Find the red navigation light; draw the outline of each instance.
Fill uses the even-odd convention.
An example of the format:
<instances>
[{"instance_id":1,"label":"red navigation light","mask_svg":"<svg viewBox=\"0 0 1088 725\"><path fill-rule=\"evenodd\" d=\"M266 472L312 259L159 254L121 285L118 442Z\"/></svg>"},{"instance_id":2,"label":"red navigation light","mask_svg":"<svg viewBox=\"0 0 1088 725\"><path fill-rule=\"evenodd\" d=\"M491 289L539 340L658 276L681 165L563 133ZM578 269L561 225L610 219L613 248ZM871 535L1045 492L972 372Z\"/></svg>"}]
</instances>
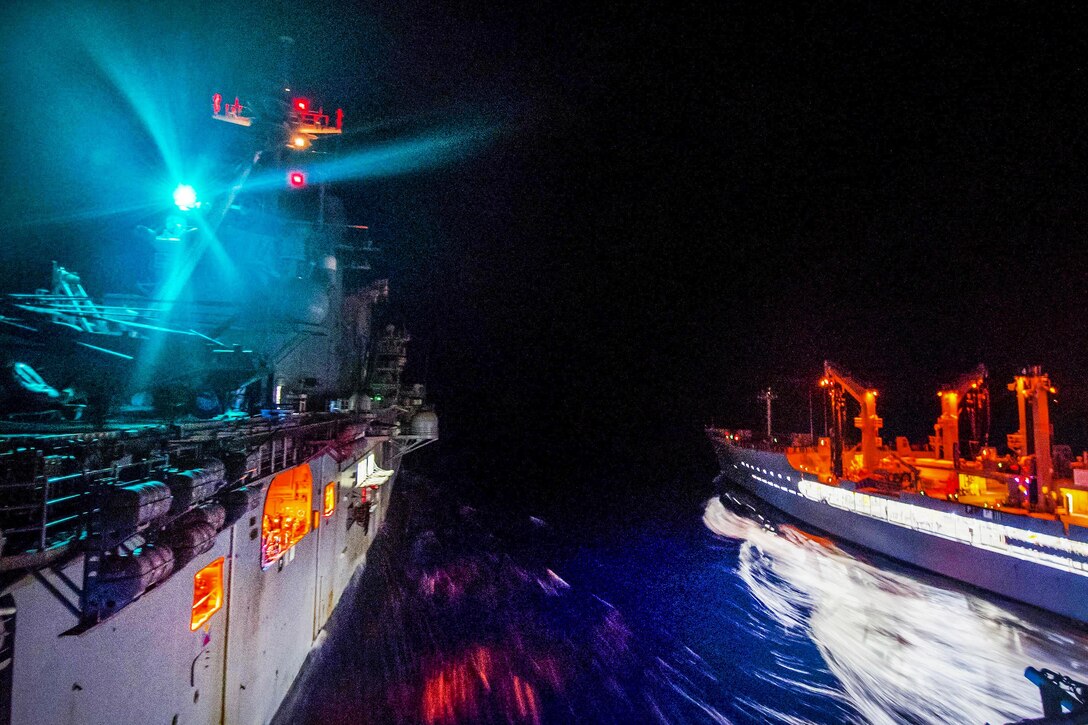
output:
<instances>
[{"instance_id":1,"label":"red navigation light","mask_svg":"<svg viewBox=\"0 0 1088 725\"><path fill-rule=\"evenodd\" d=\"M218 115L220 113L222 105L222 95L216 92L213 96L213 110L215 115Z\"/></svg>"},{"instance_id":2,"label":"red navigation light","mask_svg":"<svg viewBox=\"0 0 1088 725\"><path fill-rule=\"evenodd\" d=\"M306 178L304 173L299 171L291 171L288 175L288 181L290 186L294 188L303 188L306 184Z\"/></svg>"},{"instance_id":3,"label":"red navigation light","mask_svg":"<svg viewBox=\"0 0 1088 725\"><path fill-rule=\"evenodd\" d=\"M337 109L335 117L336 119L336 129L342 129L343 113L342 109Z\"/></svg>"},{"instance_id":4,"label":"red navigation light","mask_svg":"<svg viewBox=\"0 0 1088 725\"><path fill-rule=\"evenodd\" d=\"M295 98L292 102L293 108L298 111L302 111L304 112L308 110L309 104L308 99L302 98Z\"/></svg>"}]
</instances>

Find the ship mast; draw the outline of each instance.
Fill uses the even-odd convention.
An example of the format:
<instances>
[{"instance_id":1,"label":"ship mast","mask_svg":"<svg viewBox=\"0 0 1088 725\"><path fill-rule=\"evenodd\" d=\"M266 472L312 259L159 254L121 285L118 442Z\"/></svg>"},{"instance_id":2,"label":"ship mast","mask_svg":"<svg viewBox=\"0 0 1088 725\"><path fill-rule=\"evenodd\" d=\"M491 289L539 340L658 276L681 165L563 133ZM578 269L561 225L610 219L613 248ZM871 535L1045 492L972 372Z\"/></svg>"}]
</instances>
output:
<instances>
[{"instance_id":1,"label":"ship mast","mask_svg":"<svg viewBox=\"0 0 1088 725\"><path fill-rule=\"evenodd\" d=\"M1008 385L1009 390L1014 391L1017 396L1020 427L1017 433L1008 435L1008 446L1023 460L1027 459L1034 466L1035 478L1034 485L1028 494L1032 506L1042 505L1047 508L1051 500L1049 496L1053 481L1053 466L1051 450L1051 429L1049 417L1048 395L1056 392L1047 374L1037 365L1015 376L1014 382ZM1028 418L1029 412L1031 417L1030 424Z\"/></svg>"},{"instance_id":2,"label":"ship mast","mask_svg":"<svg viewBox=\"0 0 1088 725\"><path fill-rule=\"evenodd\" d=\"M934 428L933 448L938 457L947 460L953 461L954 467L958 467L961 456L972 458L977 455L980 444L985 445L985 436L981 434L982 423L984 418L988 421L989 398L986 386L987 370L981 363L974 371L962 376L955 384L941 388L938 393L941 403L942 412ZM960 432L960 413L962 407L967 414L970 428L970 436L967 442L967 450L963 450Z\"/></svg>"},{"instance_id":3,"label":"ship mast","mask_svg":"<svg viewBox=\"0 0 1088 725\"><path fill-rule=\"evenodd\" d=\"M766 411L765 415L768 441L772 439L772 401L778 397L773 392L769 386L766 390L757 395L757 399L764 401L766 406Z\"/></svg>"}]
</instances>

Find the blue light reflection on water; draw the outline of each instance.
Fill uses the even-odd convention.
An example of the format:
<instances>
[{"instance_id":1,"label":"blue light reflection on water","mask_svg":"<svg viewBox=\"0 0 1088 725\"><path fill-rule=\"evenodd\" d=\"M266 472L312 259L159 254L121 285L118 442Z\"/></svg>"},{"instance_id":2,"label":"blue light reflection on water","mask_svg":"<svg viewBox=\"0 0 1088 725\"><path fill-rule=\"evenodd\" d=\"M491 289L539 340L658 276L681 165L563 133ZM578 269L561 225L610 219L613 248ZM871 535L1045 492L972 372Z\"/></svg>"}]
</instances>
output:
<instances>
[{"instance_id":1,"label":"blue light reflection on water","mask_svg":"<svg viewBox=\"0 0 1088 725\"><path fill-rule=\"evenodd\" d=\"M1025 608L998 604L942 578L927 575L865 553L847 551L791 525L771 527L756 516L745 516L713 499L708 501L701 526L695 520L669 529L645 529L619 544L580 550L565 568L565 576L614 603L638 636L656 644L664 660L674 662L687 696L700 700L708 712L720 713L731 722L840 723L1004 722L1040 714L1037 690L1021 676L1026 665L1058 669L1084 681L1088 668L1088 635L1074 624Z\"/></svg>"},{"instance_id":2,"label":"blue light reflection on water","mask_svg":"<svg viewBox=\"0 0 1088 725\"><path fill-rule=\"evenodd\" d=\"M687 693L735 723L765 723L771 710L804 722L840 723L855 713L838 699L821 694L837 686L813 641L795 635L758 613L759 604L738 574L737 565L741 549L740 541L717 538L693 521L690 526L669 530L644 530L618 545L579 551L565 569L567 578L599 593L623 612L628 625L640 638L653 643L665 661L675 660L679 669L703 673L701 687L688 689ZM776 682L768 673L798 671L812 690L805 693ZM688 674L687 680L700 681Z\"/></svg>"}]
</instances>

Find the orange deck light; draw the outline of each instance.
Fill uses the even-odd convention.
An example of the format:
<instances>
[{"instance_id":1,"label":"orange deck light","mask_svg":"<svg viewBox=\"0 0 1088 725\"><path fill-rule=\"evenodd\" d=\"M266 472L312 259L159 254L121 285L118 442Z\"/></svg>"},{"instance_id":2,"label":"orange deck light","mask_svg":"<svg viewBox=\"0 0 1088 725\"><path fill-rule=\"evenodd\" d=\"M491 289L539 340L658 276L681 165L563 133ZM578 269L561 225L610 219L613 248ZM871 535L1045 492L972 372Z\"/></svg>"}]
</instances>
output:
<instances>
[{"instance_id":1,"label":"orange deck light","mask_svg":"<svg viewBox=\"0 0 1088 725\"><path fill-rule=\"evenodd\" d=\"M195 631L211 618L223 606L224 598L223 575L224 557L220 557L196 573L194 577L194 592L190 627L191 631Z\"/></svg>"}]
</instances>

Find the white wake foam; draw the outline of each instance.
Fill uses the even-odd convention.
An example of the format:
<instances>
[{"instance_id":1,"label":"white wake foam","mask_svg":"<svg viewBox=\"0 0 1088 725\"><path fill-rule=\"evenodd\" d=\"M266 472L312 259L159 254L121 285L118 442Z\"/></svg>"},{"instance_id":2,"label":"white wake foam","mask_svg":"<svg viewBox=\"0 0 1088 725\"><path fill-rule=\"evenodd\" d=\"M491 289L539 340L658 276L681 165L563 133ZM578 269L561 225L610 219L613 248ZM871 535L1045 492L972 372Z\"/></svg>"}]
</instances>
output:
<instances>
[{"instance_id":1,"label":"white wake foam","mask_svg":"<svg viewBox=\"0 0 1088 725\"><path fill-rule=\"evenodd\" d=\"M1044 627L971 594L944 588L862 562L830 544L782 526L780 534L730 510L715 497L705 506L704 524L718 535L740 540L739 574L771 619L791 634L809 636L844 689L838 694L871 723L995 723L1041 715L1038 690L1022 676L1027 665L1057 670L1083 681L1088 670L1088 636L1064 622ZM799 692L811 687L803 670L780 661L780 671L763 675ZM775 714L767 704L765 715L772 718Z\"/></svg>"}]
</instances>

